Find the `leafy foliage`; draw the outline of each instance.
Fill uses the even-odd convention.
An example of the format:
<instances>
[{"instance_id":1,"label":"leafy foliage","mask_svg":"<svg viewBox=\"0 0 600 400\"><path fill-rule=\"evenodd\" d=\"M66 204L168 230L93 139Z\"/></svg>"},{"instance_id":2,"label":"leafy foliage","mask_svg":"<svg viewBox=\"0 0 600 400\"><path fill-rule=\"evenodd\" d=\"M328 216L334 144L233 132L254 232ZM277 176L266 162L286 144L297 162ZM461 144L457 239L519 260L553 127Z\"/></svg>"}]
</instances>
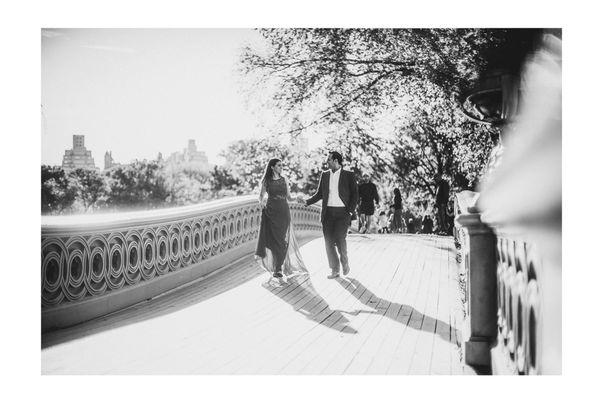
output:
<instances>
[{"instance_id":1,"label":"leafy foliage","mask_svg":"<svg viewBox=\"0 0 600 400\"><path fill-rule=\"evenodd\" d=\"M149 208L160 206L164 203L169 194L164 176L161 172L161 167L159 163L155 161L146 162L140 161L136 161L130 165L120 166L108 170L107 177L110 194L107 203L109 207L130 208L142 206Z\"/></svg>"},{"instance_id":2,"label":"leafy foliage","mask_svg":"<svg viewBox=\"0 0 600 400\"><path fill-rule=\"evenodd\" d=\"M41 170L41 201L42 213L59 212L69 209L74 202L76 198L77 191L65 172L61 167L57 167L42 165Z\"/></svg>"},{"instance_id":3,"label":"leafy foliage","mask_svg":"<svg viewBox=\"0 0 600 400\"><path fill-rule=\"evenodd\" d=\"M432 84L443 90L446 97L453 98L467 88L487 64L484 56L489 50L497 47L506 41L509 34L509 30L489 29L265 29L260 31L265 41L265 50L261 51L248 47L242 55L242 70L250 77L256 77L256 86L263 92L267 86L275 88L269 105L272 110L282 110L289 119L295 119L307 109L313 111L314 118L294 130L302 130L319 123L338 123L372 118L388 108L402 103L403 94L411 94L418 86L410 84L415 82Z\"/></svg>"},{"instance_id":4,"label":"leafy foliage","mask_svg":"<svg viewBox=\"0 0 600 400\"><path fill-rule=\"evenodd\" d=\"M385 193L389 193L393 187L399 186L407 199L415 203L415 209L427 208L436 191L435 174L445 175L455 190L471 188L476 184L493 144L489 134L497 134L497 128L476 125L468 121L460 112L457 100L488 66L489 56L515 37L514 30L494 29L266 29L260 31L264 40L264 48L246 48L241 59L242 70L256 83L248 89L249 97L260 107L279 114L277 122L270 130L281 135L320 131L328 133L326 147L340 150L350 160L349 166L359 173L366 172L374 174L386 187ZM392 127L383 132L378 123L381 119L389 121Z\"/></svg>"},{"instance_id":5,"label":"leafy foliage","mask_svg":"<svg viewBox=\"0 0 600 400\"><path fill-rule=\"evenodd\" d=\"M214 166L213 170L211 171L211 175L210 179L211 183L211 189L215 192L220 192L224 190L233 190L241 194L242 191L241 186L239 179L234 177L229 169L221 166Z\"/></svg>"},{"instance_id":6,"label":"leafy foliage","mask_svg":"<svg viewBox=\"0 0 600 400\"><path fill-rule=\"evenodd\" d=\"M77 169L69 173L70 180L76 191L77 198L81 203L83 210L86 211L93 207L100 207L103 200L105 202L107 190L106 183L103 177L97 170L81 169Z\"/></svg>"},{"instance_id":7,"label":"leafy foliage","mask_svg":"<svg viewBox=\"0 0 600 400\"><path fill-rule=\"evenodd\" d=\"M282 160L283 166L283 175L289 181L291 192L308 192L315 189L317 184L322 162L324 155L314 151L310 152L296 148L293 141L287 144L278 138L269 137L267 138L256 138L239 140L232 143L222 153L232 174L238 181L245 192L254 192L258 190L266 165L271 158L278 158Z\"/></svg>"},{"instance_id":8,"label":"leafy foliage","mask_svg":"<svg viewBox=\"0 0 600 400\"><path fill-rule=\"evenodd\" d=\"M403 184L422 194L433 196L437 187L433 177L437 174L448 177L458 189L472 189L477 182L478 176L488 156L493 144L489 134L490 129L469 121L445 98L433 87L428 87L429 93L421 98L416 97L407 107L407 114L399 120L392 146L392 160L390 170L397 175Z\"/></svg>"}]
</instances>

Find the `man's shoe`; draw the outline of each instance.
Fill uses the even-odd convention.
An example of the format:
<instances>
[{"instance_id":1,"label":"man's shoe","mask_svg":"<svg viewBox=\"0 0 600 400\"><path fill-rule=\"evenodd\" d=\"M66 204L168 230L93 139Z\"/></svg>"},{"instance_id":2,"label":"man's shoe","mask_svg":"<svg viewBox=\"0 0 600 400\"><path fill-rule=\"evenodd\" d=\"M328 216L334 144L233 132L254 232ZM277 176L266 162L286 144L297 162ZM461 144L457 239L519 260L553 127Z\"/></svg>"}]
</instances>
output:
<instances>
[{"instance_id":1,"label":"man's shoe","mask_svg":"<svg viewBox=\"0 0 600 400\"><path fill-rule=\"evenodd\" d=\"M275 272L273 275L273 277L278 278L282 278L283 276L281 272Z\"/></svg>"},{"instance_id":2,"label":"man's shoe","mask_svg":"<svg viewBox=\"0 0 600 400\"><path fill-rule=\"evenodd\" d=\"M342 266L343 273L344 275L348 275L350 271L350 267L348 266Z\"/></svg>"},{"instance_id":3,"label":"man's shoe","mask_svg":"<svg viewBox=\"0 0 600 400\"><path fill-rule=\"evenodd\" d=\"M328 279L336 279L340 277L339 273L332 273L332 274L327 276Z\"/></svg>"}]
</instances>

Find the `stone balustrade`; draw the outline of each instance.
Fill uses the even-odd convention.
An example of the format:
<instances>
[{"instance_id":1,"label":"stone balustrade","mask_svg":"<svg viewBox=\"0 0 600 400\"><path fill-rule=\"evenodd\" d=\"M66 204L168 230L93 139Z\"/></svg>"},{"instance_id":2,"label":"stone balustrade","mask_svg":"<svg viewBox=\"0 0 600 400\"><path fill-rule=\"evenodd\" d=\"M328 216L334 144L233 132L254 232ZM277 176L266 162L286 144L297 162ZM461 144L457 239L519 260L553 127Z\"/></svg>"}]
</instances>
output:
<instances>
[{"instance_id":1,"label":"stone balustrade","mask_svg":"<svg viewBox=\"0 0 600 400\"><path fill-rule=\"evenodd\" d=\"M489 365L494 374L560 374L562 367L562 218L561 151L562 135L561 40L552 35L545 35L541 46L526 62L521 81L521 101L519 113L503 131L503 147L501 158L486 176L479 196L469 192L459 193L456 200L456 241L465 284L465 361L470 364Z\"/></svg>"},{"instance_id":2,"label":"stone balustrade","mask_svg":"<svg viewBox=\"0 0 600 400\"><path fill-rule=\"evenodd\" d=\"M41 277L42 330L64 327L103 315L148 299L213 272L252 252L258 236L261 211L255 196L242 196L236 198L224 199L191 206L135 212L78 216L46 216L42 218ZM319 234L321 230L319 218L320 208L316 206L306 207L293 203L290 207L295 231L300 238Z\"/></svg>"}]
</instances>

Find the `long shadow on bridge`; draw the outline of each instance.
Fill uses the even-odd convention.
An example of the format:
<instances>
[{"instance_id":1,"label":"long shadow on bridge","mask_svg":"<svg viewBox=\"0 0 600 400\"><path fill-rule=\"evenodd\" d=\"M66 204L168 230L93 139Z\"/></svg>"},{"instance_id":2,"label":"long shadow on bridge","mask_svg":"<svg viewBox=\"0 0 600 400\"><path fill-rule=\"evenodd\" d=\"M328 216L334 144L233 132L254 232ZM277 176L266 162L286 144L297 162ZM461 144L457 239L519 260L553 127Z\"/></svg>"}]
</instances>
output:
<instances>
[{"instance_id":1,"label":"long shadow on bridge","mask_svg":"<svg viewBox=\"0 0 600 400\"><path fill-rule=\"evenodd\" d=\"M340 310L332 310L329 305L325 300L315 289L311 282L310 278L306 278L290 287L291 290L278 290L278 288L262 285L268 290L293 307L294 311L298 312L318 324L342 332L352 334L359 333L349 325L349 320L344 316Z\"/></svg>"},{"instance_id":2,"label":"long shadow on bridge","mask_svg":"<svg viewBox=\"0 0 600 400\"><path fill-rule=\"evenodd\" d=\"M267 285L262 286L292 306L294 310L320 325L342 332L354 334L359 332L349 325L350 321L343 315L378 314L391 319L396 322L402 323L413 329L436 334L449 343L453 343L451 332L452 328L457 339L460 343L461 332L447 323L423 314L409 305L390 302L377 296L356 279L347 277L343 279L337 279L336 282L363 304L375 310L363 310L349 311L332 309L322 296L315 289L309 277L283 287L275 287ZM438 244L434 235L419 235L420 241L426 246L445 251L453 251L452 245ZM359 239L369 241L375 240L370 236L358 234L353 235L353 239ZM399 311L396 313L389 313L387 309ZM385 238L386 234L380 237Z\"/></svg>"},{"instance_id":3,"label":"long shadow on bridge","mask_svg":"<svg viewBox=\"0 0 600 400\"><path fill-rule=\"evenodd\" d=\"M360 310L350 313L356 315L362 313L369 313L381 315L403 324L413 329L437 334L445 341L452 343L451 336L451 331L452 327L447 323L423 314L409 305L405 304L394 303L388 300L380 298L368 289L356 279L352 278L346 278L349 284L338 281L340 285L364 305L375 309L371 311ZM455 329L454 331L459 342L461 337L460 330ZM388 313L388 309L399 309L398 313Z\"/></svg>"}]
</instances>

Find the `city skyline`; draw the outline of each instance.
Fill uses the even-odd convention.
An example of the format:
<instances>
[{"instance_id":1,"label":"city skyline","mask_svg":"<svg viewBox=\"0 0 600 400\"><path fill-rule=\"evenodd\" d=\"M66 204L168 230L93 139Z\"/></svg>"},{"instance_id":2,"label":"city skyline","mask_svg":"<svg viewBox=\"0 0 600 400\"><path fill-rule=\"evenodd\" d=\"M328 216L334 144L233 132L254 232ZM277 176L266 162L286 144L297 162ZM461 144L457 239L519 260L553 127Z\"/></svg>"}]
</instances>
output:
<instances>
[{"instance_id":1,"label":"city skyline","mask_svg":"<svg viewBox=\"0 0 600 400\"><path fill-rule=\"evenodd\" d=\"M185 156L186 150L189 151L190 146L196 146L195 139L187 139L187 147L180 148L168 154L158 151L154 157L146 158L135 158L128 160L118 160L113 157L111 149L106 149L101 156L106 160L106 155L110 155L110 164L115 165L126 165L135 161L164 159L175 158L177 157L182 158ZM71 147L63 150L62 161L58 164L47 164L45 165L58 166L62 166L64 169L65 157L71 158L73 151L80 147L87 153L87 157L91 158L91 163L95 164L93 152L86 147L83 143L85 139L85 135L73 135ZM196 152L206 156L205 151L198 149L194 149ZM95 168L102 169L100 163L99 163ZM80 144L75 142L80 141Z\"/></svg>"},{"instance_id":2,"label":"city skyline","mask_svg":"<svg viewBox=\"0 0 600 400\"><path fill-rule=\"evenodd\" d=\"M245 108L238 84L237 64L242 45L257 38L255 31L248 29L42 29L42 164L60 165L64 150L70 147L73 135L85 135L87 149L99 160L106 151L111 151L114 159L122 164L138 159L154 159L158 153L169 154L178 151L192 138L196 141L198 149L205 152L211 164L219 164L223 161L218 155L232 140L260 136L256 121Z\"/></svg>"}]
</instances>

